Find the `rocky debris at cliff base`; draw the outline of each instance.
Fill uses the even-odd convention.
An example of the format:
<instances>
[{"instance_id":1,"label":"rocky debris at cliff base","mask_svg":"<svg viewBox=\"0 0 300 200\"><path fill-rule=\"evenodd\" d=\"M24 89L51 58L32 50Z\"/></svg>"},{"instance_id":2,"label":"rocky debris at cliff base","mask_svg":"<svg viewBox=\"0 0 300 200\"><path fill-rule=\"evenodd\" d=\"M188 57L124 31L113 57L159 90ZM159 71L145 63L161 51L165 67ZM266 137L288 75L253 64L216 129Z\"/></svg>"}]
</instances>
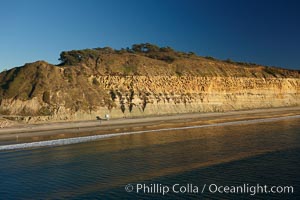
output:
<instances>
[{"instance_id":1,"label":"rocky debris at cliff base","mask_svg":"<svg viewBox=\"0 0 300 200\"><path fill-rule=\"evenodd\" d=\"M17 123L3 118L0 118L0 128L3 128L10 127L16 124Z\"/></svg>"}]
</instances>

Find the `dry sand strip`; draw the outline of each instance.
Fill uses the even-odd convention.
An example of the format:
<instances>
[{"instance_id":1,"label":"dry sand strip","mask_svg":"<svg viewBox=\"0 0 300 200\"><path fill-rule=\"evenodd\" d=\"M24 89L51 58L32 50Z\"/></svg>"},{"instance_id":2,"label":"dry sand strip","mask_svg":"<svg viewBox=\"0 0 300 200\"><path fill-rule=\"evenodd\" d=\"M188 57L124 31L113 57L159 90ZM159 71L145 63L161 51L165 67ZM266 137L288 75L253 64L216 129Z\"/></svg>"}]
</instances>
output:
<instances>
[{"instance_id":1,"label":"dry sand strip","mask_svg":"<svg viewBox=\"0 0 300 200\"><path fill-rule=\"evenodd\" d=\"M235 125L240 125L260 123L272 122L289 119L300 119L300 115L295 115L293 116L288 116L272 118L247 120L229 122L210 124L205 125L187 126L186 127L168 128L158 129L152 130L136 131L117 133L106 134L102 135L87 136L83 137L78 137L62 139L44 141L36 142L23 143L19 144L5 145L0 146L0 151L7 150L11 150L42 147L53 146L58 146L65 145L74 144L109 138L113 137L129 135L136 134L150 133L151 132L160 133L166 131L171 131L191 129L211 127L215 127Z\"/></svg>"}]
</instances>

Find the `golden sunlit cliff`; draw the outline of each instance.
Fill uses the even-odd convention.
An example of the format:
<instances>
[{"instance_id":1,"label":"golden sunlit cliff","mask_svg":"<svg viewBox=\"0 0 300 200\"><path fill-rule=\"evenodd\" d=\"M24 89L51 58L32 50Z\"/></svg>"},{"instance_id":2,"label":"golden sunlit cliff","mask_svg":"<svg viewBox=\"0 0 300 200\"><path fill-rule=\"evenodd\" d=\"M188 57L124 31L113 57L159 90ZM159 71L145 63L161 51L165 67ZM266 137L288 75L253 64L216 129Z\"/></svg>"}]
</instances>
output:
<instances>
[{"instance_id":1,"label":"golden sunlit cliff","mask_svg":"<svg viewBox=\"0 0 300 200\"><path fill-rule=\"evenodd\" d=\"M234 62L230 60L223 61L208 57L200 57L191 52L189 53L178 52L169 47L159 47L147 43L135 45L131 48L116 50L107 47L74 51L62 52L60 56L61 65L52 65L43 61L38 61L0 73L0 112L5 118L32 122L50 120L79 120L94 119L98 116L102 116L106 113L110 113L112 117L125 117L194 112L220 112L232 110L292 106L300 106L300 72L296 70L290 70L247 63Z\"/></svg>"}]
</instances>

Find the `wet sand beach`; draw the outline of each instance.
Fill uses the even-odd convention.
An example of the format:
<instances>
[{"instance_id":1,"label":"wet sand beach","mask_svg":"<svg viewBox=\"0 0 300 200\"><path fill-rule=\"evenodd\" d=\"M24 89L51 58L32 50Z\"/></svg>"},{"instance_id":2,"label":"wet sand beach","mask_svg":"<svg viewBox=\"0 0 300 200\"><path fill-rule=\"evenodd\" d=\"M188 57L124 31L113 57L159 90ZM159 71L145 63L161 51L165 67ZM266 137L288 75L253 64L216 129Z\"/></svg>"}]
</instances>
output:
<instances>
[{"instance_id":1,"label":"wet sand beach","mask_svg":"<svg viewBox=\"0 0 300 200\"><path fill-rule=\"evenodd\" d=\"M300 107L290 107L286 108L261 109L240 111L235 111L220 113L193 113L173 115L155 116L136 118L132 118L112 119L108 121L104 120L81 121L67 122L56 122L40 124L21 125L0 129L0 145L4 145L53 140L71 138L102 135L117 134L116 136L121 133L140 133L152 131L154 130L173 129L188 127L212 125L216 126L229 124L233 122L239 123L246 122L251 122L251 120L260 120L269 119L274 120L286 117L296 116L300 115Z\"/></svg>"}]
</instances>

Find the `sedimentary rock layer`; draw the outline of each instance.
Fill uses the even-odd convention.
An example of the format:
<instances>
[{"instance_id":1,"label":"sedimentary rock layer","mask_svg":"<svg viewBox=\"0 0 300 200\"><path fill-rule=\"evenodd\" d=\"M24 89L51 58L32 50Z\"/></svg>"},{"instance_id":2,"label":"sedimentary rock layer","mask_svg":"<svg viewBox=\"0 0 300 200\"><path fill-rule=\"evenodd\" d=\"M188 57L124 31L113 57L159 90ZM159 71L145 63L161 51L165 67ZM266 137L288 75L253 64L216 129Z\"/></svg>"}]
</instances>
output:
<instances>
[{"instance_id":1,"label":"sedimentary rock layer","mask_svg":"<svg viewBox=\"0 0 300 200\"><path fill-rule=\"evenodd\" d=\"M155 76L151 77L145 76L92 76L87 79L87 82L91 82L96 79L99 83L98 87L105 91L110 98L108 103L102 102L102 106L95 106L87 110L80 109L76 110L66 107L66 102L62 101L57 105L53 105L52 114L48 116L41 116L19 117L28 120L72 120L93 119L97 116L102 116L106 113L110 113L112 117L123 117L153 115L194 112L220 112L234 110L275 107L292 106L300 105L300 79L292 78L250 78L240 77L236 78L226 77L164 76ZM13 114L17 114L25 109L34 111L38 111L48 105L41 100L43 96L39 96L26 101L10 99L3 99L1 105L2 109L7 109ZM49 90L49 102L53 99L66 99L65 97L69 95L68 91L57 93ZM79 99L72 99L76 102Z\"/></svg>"}]
</instances>

